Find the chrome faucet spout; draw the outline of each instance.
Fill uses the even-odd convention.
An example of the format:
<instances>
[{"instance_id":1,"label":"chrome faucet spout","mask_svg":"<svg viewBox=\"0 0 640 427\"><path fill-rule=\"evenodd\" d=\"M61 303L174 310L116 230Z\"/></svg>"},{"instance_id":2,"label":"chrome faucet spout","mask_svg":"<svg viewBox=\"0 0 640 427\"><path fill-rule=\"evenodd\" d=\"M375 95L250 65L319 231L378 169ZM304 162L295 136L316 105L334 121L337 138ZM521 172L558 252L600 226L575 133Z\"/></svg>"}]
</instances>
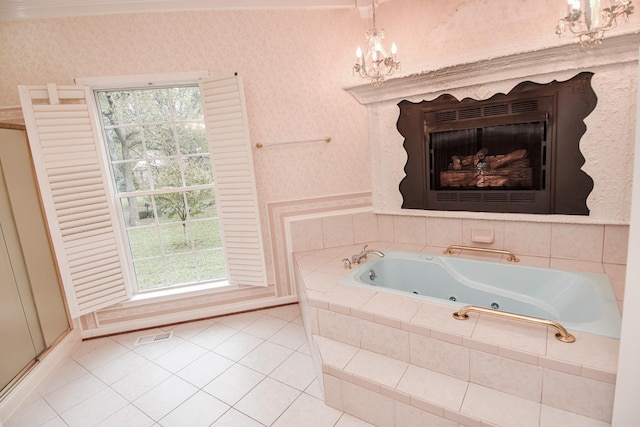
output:
<instances>
[{"instance_id":1,"label":"chrome faucet spout","mask_svg":"<svg viewBox=\"0 0 640 427\"><path fill-rule=\"evenodd\" d=\"M382 258L385 256L383 252L376 250L371 250L367 251L367 254L374 254Z\"/></svg>"},{"instance_id":2,"label":"chrome faucet spout","mask_svg":"<svg viewBox=\"0 0 640 427\"><path fill-rule=\"evenodd\" d=\"M383 257L385 256L383 252L376 250L367 250L368 245L365 245L360 253L356 255L353 255L351 260L352 264L360 264L362 261L367 259L367 255L372 254L374 254L382 258Z\"/></svg>"}]
</instances>

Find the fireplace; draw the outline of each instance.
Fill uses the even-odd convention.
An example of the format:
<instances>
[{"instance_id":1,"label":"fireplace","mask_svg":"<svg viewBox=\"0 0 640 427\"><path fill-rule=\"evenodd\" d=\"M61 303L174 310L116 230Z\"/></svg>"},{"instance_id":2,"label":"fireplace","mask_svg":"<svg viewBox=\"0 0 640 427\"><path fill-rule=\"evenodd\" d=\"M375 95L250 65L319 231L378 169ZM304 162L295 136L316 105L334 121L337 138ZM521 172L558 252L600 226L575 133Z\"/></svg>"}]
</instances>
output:
<instances>
[{"instance_id":1,"label":"fireplace","mask_svg":"<svg viewBox=\"0 0 640 427\"><path fill-rule=\"evenodd\" d=\"M400 184L404 209L446 210L461 211L589 215L586 200L593 187L593 180L581 170L584 160L579 148L579 142L586 129L583 119L595 109L596 98L590 84L593 73L584 72L567 81L542 84L523 82L507 94L497 94L489 99L480 101L468 98L459 101L451 95L442 95L434 100L417 103L403 101L398 104L400 111L397 128L405 139L404 145L408 158L405 167L406 176Z\"/></svg>"}]
</instances>

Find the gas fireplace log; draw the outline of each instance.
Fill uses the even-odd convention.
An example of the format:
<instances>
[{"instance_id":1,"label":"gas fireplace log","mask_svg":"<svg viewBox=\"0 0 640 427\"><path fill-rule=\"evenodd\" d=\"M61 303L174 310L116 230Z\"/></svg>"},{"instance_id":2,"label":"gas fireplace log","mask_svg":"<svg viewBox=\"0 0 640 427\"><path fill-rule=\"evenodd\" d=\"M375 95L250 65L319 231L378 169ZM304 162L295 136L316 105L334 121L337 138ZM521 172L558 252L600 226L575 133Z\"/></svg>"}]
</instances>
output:
<instances>
[{"instance_id":1,"label":"gas fireplace log","mask_svg":"<svg viewBox=\"0 0 640 427\"><path fill-rule=\"evenodd\" d=\"M533 178L531 167L526 167L516 166L514 164L497 170L490 170L482 171L474 170L444 171L440 173L440 185L443 187L460 187L464 188L477 187L523 187L528 188L532 187Z\"/></svg>"},{"instance_id":2,"label":"gas fireplace log","mask_svg":"<svg viewBox=\"0 0 640 427\"><path fill-rule=\"evenodd\" d=\"M484 159L488 153L488 149L487 148L483 148L479 150L474 157L474 163L484 160Z\"/></svg>"},{"instance_id":3,"label":"gas fireplace log","mask_svg":"<svg viewBox=\"0 0 640 427\"><path fill-rule=\"evenodd\" d=\"M440 173L440 177L441 185L445 187L470 187L475 186L475 178L478 172L470 170L464 170L462 171L444 171Z\"/></svg>"},{"instance_id":4,"label":"gas fireplace log","mask_svg":"<svg viewBox=\"0 0 640 427\"><path fill-rule=\"evenodd\" d=\"M452 163L452 169L454 170L469 169L474 163L474 156L461 156L455 155L451 157Z\"/></svg>"},{"instance_id":5,"label":"gas fireplace log","mask_svg":"<svg viewBox=\"0 0 640 427\"><path fill-rule=\"evenodd\" d=\"M508 174L481 173L476 176L476 187L501 187L510 185L509 178Z\"/></svg>"},{"instance_id":6,"label":"gas fireplace log","mask_svg":"<svg viewBox=\"0 0 640 427\"><path fill-rule=\"evenodd\" d=\"M451 157L452 161L452 169L455 170L468 169L471 165L473 169L481 161L486 161L488 150L487 148L483 148L474 155L463 156L459 156L455 155Z\"/></svg>"},{"instance_id":7,"label":"gas fireplace log","mask_svg":"<svg viewBox=\"0 0 640 427\"><path fill-rule=\"evenodd\" d=\"M507 165L513 162L525 159L528 155L526 149L521 149L505 155L502 157L496 160L490 164L492 169L498 169Z\"/></svg>"},{"instance_id":8,"label":"gas fireplace log","mask_svg":"<svg viewBox=\"0 0 640 427\"><path fill-rule=\"evenodd\" d=\"M452 157L452 168L457 171L462 169L461 159L457 156L455 155L453 156Z\"/></svg>"},{"instance_id":9,"label":"gas fireplace log","mask_svg":"<svg viewBox=\"0 0 640 427\"><path fill-rule=\"evenodd\" d=\"M477 166L472 164L472 161L467 162L467 164L463 165L461 158L457 156L452 156L452 162L449 167L449 171L473 171L477 170ZM504 169L505 167L514 168L527 168L531 167L530 161L527 157L526 159L512 161L506 165L498 169ZM499 161L498 164L500 164L505 155L499 155L497 156L488 156L485 158L485 162L488 166L489 170L493 169L492 166L494 162ZM470 159L472 156L469 156Z\"/></svg>"}]
</instances>

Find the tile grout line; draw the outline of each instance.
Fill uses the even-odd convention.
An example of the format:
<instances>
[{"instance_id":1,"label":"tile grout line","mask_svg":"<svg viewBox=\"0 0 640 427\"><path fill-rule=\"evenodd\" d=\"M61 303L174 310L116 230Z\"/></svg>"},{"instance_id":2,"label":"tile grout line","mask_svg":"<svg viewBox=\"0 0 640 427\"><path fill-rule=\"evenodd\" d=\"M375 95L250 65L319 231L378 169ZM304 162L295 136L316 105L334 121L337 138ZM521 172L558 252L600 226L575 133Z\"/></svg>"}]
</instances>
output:
<instances>
[{"instance_id":1,"label":"tile grout line","mask_svg":"<svg viewBox=\"0 0 640 427\"><path fill-rule=\"evenodd\" d=\"M253 420L262 425L262 423L235 406L260 384L268 378L295 391L295 398L283 408L271 424L271 426L284 416L303 394L317 404L327 406L323 399L316 396L318 392L322 395L318 378L314 370L310 381L302 385L294 385L272 376L280 368L287 363L311 363L310 345L303 334L304 339L300 340L297 329L305 327L300 322L300 312L291 319L291 313L282 313L282 317L275 316L266 311L262 314L283 321L283 325L266 338L256 336L244 331L246 327L258 320L249 323L242 328L231 327L219 322L215 322L203 329L193 336L185 337L175 333L173 325L161 329L165 331L174 332L172 339L179 338L180 342L163 351L144 351L138 352L136 348L127 344L132 336L119 340L115 337L128 335L132 333L119 334L113 337L105 337L108 341L102 345L114 346L116 356L112 358L104 354L100 354L100 350L94 353L95 359L89 356L80 363L77 359L96 350L99 346L94 349L87 347L75 352L67 358L67 363L72 363L77 366L78 371L81 375L67 383L56 386L54 390L49 390L49 394L63 389L78 379L87 376L91 381L98 380L95 384L100 389L88 396L82 396L82 399L60 413L50 404L40 390L36 390L34 402L40 400L47 408L51 417L44 422L62 421L65 425L69 424L61 414L84 403L99 394L107 391L117 397L116 403L117 409L102 417L98 423L102 423L130 407L142 416L150 420L156 425L160 425L161 420L178 410L183 405L201 392L218 401L228 408L213 421L213 425L230 413L232 409L243 416ZM183 382L194 390L186 396L168 412L164 414L157 420L134 402L171 379ZM259 382L243 392L242 396L236 399L233 404L229 404L219 398L208 393L205 388L214 381L235 366L241 367L262 376ZM241 363L244 358L259 346L267 342L287 350L289 354L274 367L265 374ZM196 385L179 374L208 355L213 355L229 361L230 365L223 370L219 372L204 385ZM163 379L149 387L144 387L144 392L129 399L121 388L115 388L116 384L146 367L163 373ZM261 340L260 344L247 352L240 356L229 357L214 351L240 332ZM215 324L219 324L233 329L234 333L210 348L192 341L193 338ZM178 351L172 356L168 354L187 343L205 351L192 360L191 352L182 353ZM130 372L126 367L127 357L134 357L140 360L141 366ZM165 368L159 361L163 356L167 356L167 363L171 364L171 357L176 357L177 368L173 369ZM338 411L337 418L333 425L339 424L342 419L346 419L344 411ZM274 338L285 329L296 326L279 338ZM189 362L184 365L178 362L181 357L188 357ZM100 362L101 358L109 359L89 369L96 360ZM301 357L296 362L292 361L292 357ZM108 369L114 369L113 374L108 374ZM136 332L143 334L151 329ZM166 344L166 341L152 344ZM97 373L103 368L106 372ZM120 354L119 346L124 350ZM280 342L271 341L273 338ZM121 376L117 374L127 372ZM319 390L312 389L313 386ZM13 425L9 423L7 427Z\"/></svg>"}]
</instances>

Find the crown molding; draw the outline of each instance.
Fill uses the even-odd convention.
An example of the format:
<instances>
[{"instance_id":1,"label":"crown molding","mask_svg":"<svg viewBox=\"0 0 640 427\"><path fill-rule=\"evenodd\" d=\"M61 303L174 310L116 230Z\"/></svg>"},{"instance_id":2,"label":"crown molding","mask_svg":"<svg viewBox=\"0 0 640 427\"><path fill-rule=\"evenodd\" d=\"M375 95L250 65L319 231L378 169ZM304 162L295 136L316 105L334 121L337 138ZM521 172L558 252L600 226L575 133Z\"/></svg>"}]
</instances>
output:
<instances>
[{"instance_id":1,"label":"crown molding","mask_svg":"<svg viewBox=\"0 0 640 427\"><path fill-rule=\"evenodd\" d=\"M357 7L357 1L354 5L354 0L5 0L0 2L0 21L8 21L28 19L39 19L77 16L176 11L211 10L273 9L352 9Z\"/></svg>"},{"instance_id":2,"label":"crown molding","mask_svg":"<svg viewBox=\"0 0 640 427\"><path fill-rule=\"evenodd\" d=\"M526 79L532 76L551 76L555 73L576 70L587 70L594 67L638 61L638 47L640 43L640 33L635 32L608 37L602 45L587 49L581 47L575 43L560 45L541 49L494 56L488 53L484 58L465 62L442 63L419 71L387 79L381 87L373 88L367 79L356 85L344 87L359 102L365 105L378 102L422 96L429 98L443 91L471 86Z\"/></svg>"}]
</instances>

